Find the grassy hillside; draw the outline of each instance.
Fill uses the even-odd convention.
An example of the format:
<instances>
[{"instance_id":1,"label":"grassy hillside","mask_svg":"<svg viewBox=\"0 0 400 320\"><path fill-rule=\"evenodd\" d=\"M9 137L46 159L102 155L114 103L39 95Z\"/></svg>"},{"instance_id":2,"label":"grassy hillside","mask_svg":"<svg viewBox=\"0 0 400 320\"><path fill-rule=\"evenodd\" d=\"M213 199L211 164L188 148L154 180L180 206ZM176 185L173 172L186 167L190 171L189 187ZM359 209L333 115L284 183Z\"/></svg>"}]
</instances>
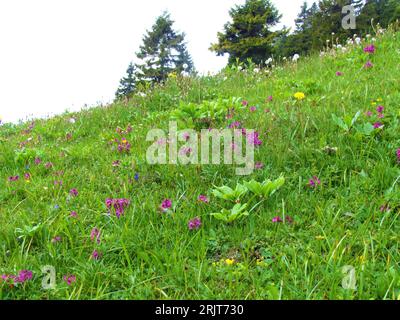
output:
<instances>
[{"instance_id":1,"label":"grassy hillside","mask_svg":"<svg viewBox=\"0 0 400 320\"><path fill-rule=\"evenodd\" d=\"M297 63L286 62L270 71L229 69L215 76L192 78L171 76L167 83L127 102L14 126L8 124L0 126L0 276L0 299L260 299L400 299L399 247L400 183L400 33L387 32L376 39L374 54L363 50L371 42L330 50L323 55L300 59ZM237 120L242 128L258 130L261 145L256 148L257 169L251 176L243 177L235 175L235 165L149 165L146 161L146 150L152 143L146 141L147 132L153 128L168 129L168 121L182 109L192 110L208 104L203 101L220 101L221 109L232 107L222 99L235 99L240 102L233 115L226 109L224 115L199 120L182 113L180 128L226 128ZM258 201L256 197L244 196L237 202L248 203L249 214L228 224L210 215L234 205L213 195L212 189L225 185L233 188L253 179L259 182L285 177L285 184L265 201ZM57 285L53 290L42 290L42 266L55 266ZM190 230L188 222L198 216L202 226ZM162 213L159 206L169 207L167 199L172 200L171 208ZM293 97L298 92L304 93L305 99ZM351 270L355 270L355 284L351 280ZM107 205L122 210L108 210ZM106 199L127 199L112 202ZM367 60L374 65L366 68Z\"/></svg>"}]
</instances>

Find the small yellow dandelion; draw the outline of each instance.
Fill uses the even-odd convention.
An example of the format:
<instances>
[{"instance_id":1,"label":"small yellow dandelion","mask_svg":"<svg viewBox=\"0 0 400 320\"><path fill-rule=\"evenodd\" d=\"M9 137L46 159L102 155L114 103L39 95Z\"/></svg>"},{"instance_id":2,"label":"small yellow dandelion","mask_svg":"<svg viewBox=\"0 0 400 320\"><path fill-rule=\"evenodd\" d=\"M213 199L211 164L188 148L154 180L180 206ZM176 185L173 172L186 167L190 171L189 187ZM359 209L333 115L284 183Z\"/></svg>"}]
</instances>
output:
<instances>
[{"instance_id":1,"label":"small yellow dandelion","mask_svg":"<svg viewBox=\"0 0 400 320\"><path fill-rule=\"evenodd\" d=\"M234 264L235 262L235 260L233 259L226 259L225 262L225 264L229 266Z\"/></svg>"},{"instance_id":2,"label":"small yellow dandelion","mask_svg":"<svg viewBox=\"0 0 400 320\"><path fill-rule=\"evenodd\" d=\"M327 238L325 236L319 235L315 237L317 241L318 240L324 240Z\"/></svg>"},{"instance_id":3,"label":"small yellow dandelion","mask_svg":"<svg viewBox=\"0 0 400 320\"><path fill-rule=\"evenodd\" d=\"M295 98L299 101L305 99L306 96L305 95L303 92L297 92L294 94L294 98Z\"/></svg>"}]
</instances>

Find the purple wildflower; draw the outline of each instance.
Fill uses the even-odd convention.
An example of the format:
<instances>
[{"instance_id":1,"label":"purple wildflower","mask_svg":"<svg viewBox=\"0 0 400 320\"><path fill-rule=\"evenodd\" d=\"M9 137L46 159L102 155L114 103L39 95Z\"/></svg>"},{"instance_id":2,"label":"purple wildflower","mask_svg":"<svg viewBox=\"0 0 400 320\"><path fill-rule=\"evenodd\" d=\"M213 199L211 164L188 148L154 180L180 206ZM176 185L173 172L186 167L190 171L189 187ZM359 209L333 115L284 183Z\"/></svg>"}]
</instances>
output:
<instances>
[{"instance_id":1,"label":"purple wildflower","mask_svg":"<svg viewBox=\"0 0 400 320\"><path fill-rule=\"evenodd\" d=\"M368 69L373 67L374 66L371 61L367 61L365 65L364 64L364 68Z\"/></svg>"},{"instance_id":2,"label":"purple wildflower","mask_svg":"<svg viewBox=\"0 0 400 320\"><path fill-rule=\"evenodd\" d=\"M256 163L255 164L255 169L260 170L264 168L264 164L262 162L258 162Z\"/></svg>"},{"instance_id":3,"label":"purple wildflower","mask_svg":"<svg viewBox=\"0 0 400 320\"><path fill-rule=\"evenodd\" d=\"M202 224L201 221L202 220L198 217L197 217L193 219L188 222L188 226L189 230L193 230L197 229L196 230L200 228Z\"/></svg>"},{"instance_id":4,"label":"purple wildflower","mask_svg":"<svg viewBox=\"0 0 400 320\"><path fill-rule=\"evenodd\" d=\"M9 180L7 181L14 182L19 180L19 176L17 175L15 176L11 176L7 179Z\"/></svg>"},{"instance_id":5,"label":"purple wildflower","mask_svg":"<svg viewBox=\"0 0 400 320\"><path fill-rule=\"evenodd\" d=\"M111 208L114 208L117 218L120 218L121 215L123 215L126 208L130 203L131 202L127 199L114 199L108 198L105 202L108 209L111 210Z\"/></svg>"},{"instance_id":6,"label":"purple wildflower","mask_svg":"<svg viewBox=\"0 0 400 320\"><path fill-rule=\"evenodd\" d=\"M79 194L77 189L73 188L74 189L71 189L69 193L70 193L71 196L75 197L79 196L77 195Z\"/></svg>"},{"instance_id":7,"label":"purple wildflower","mask_svg":"<svg viewBox=\"0 0 400 320\"><path fill-rule=\"evenodd\" d=\"M55 237L50 241L54 244L55 244L62 241L62 238L59 236L57 236Z\"/></svg>"},{"instance_id":8,"label":"purple wildflower","mask_svg":"<svg viewBox=\"0 0 400 320\"><path fill-rule=\"evenodd\" d=\"M199 195L198 200L199 202L208 203L209 203L209 200L206 195Z\"/></svg>"},{"instance_id":9,"label":"purple wildflower","mask_svg":"<svg viewBox=\"0 0 400 320\"><path fill-rule=\"evenodd\" d=\"M377 122L373 124L374 129L379 129L383 127L383 124L381 122Z\"/></svg>"},{"instance_id":10,"label":"purple wildflower","mask_svg":"<svg viewBox=\"0 0 400 320\"><path fill-rule=\"evenodd\" d=\"M259 138L259 133L255 131L255 132L252 133L247 135L247 139L249 143L253 143L255 146L259 146L263 143L262 142Z\"/></svg>"},{"instance_id":11,"label":"purple wildflower","mask_svg":"<svg viewBox=\"0 0 400 320\"><path fill-rule=\"evenodd\" d=\"M27 281L32 279L33 275L32 271L28 270L23 270L19 272L18 276L14 278L15 282L18 283L23 283Z\"/></svg>"},{"instance_id":12,"label":"purple wildflower","mask_svg":"<svg viewBox=\"0 0 400 320\"><path fill-rule=\"evenodd\" d=\"M229 125L229 129L232 129L241 128L242 124L240 123L242 122L236 121L234 122Z\"/></svg>"},{"instance_id":13,"label":"purple wildflower","mask_svg":"<svg viewBox=\"0 0 400 320\"><path fill-rule=\"evenodd\" d=\"M274 217L272 220L273 223L281 223L284 221L280 218L282 217L276 216L278 217Z\"/></svg>"},{"instance_id":14,"label":"purple wildflower","mask_svg":"<svg viewBox=\"0 0 400 320\"><path fill-rule=\"evenodd\" d=\"M95 249L92 253L91 258L94 260L99 260L100 258L100 253L96 250Z\"/></svg>"},{"instance_id":15,"label":"purple wildflower","mask_svg":"<svg viewBox=\"0 0 400 320\"><path fill-rule=\"evenodd\" d=\"M373 54L375 53L375 46L372 44L364 48L364 52L366 53Z\"/></svg>"},{"instance_id":16,"label":"purple wildflower","mask_svg":"<svg viewBox=\"0 0 400 320\"><path fill-rule=\"evenodd\" d=\"M70 216L72 218L77 218L78 215L76 211L71 211Z\"/></svg>"},{"instance_id":17,"label":"purple wildflower","mask_svg":"<svg viewBox=\"0 0 400 320\"><path fill-rule=\"evenodd\" d=\"M255 106L251 106L249 110L251 111L249 112L253 112L257 111L257 107Z\"/></svg>"},{"instance_id":18,"label":"purple wildflower","mask_svg":"<svg viewBox=\"0 0 400 320\"><path fill-rule=\"evenodd\" d=\"M91 241L95 241L99 244L101 242L100 238L101 234L101 231L97 228L93 228L91 232L90 237Z\"/></svg>"},{"instance_id":19,"label":"purple wildflower","mask_svg":"<svg viewBox=\"0 0 400 320\"><path fill-rule=\"evenodd\" d=\"M398 149L397 149L396 153L399 164L400 162L400 148Z\"/></svg>"},{"instance_id":20,"label":"purple wildflower","mask_svg":"<svg viewBox=\"0 0 400 320\"><path fill-rule=\"evenodd\" d=\"M339 71L337 71L336 74L336 76L341 77L339 76L343 76L343 73Z\"/></svg>"},{"instance_id":21,"label":"purple wildflower","mask_svg":"<svg viewBox=\"0 0 400 320\"><path fill-rule=\"evenodd\" d=\"M160 210L165 213L166 212L172 207L172 201L169 199L164 199L162 202L161 207L160 205Z\"/></svg>"},{"instance_id":22,"label":"purple wildflower","mask_svg":"<svg viewBox=\"0 0 400 320\"><path fill-rule=\"evenodd\" d=\"M63 275L63 280L68 284L66 285L70 286L74 283L76 282L76 276L74 275L65 275L64 277Z\"/></svg>"},{"instance_id":23,"label":"purple wildflower","mask_svg":"<svg viewBox=\"0 0 400 320\"><path fill-rule=\"evenodd\" d=\"M314 188L321 184L321 182L317 176L314 176L313 178L309 180L309 186L313 188Z\"/></svg>"}]
</instances>

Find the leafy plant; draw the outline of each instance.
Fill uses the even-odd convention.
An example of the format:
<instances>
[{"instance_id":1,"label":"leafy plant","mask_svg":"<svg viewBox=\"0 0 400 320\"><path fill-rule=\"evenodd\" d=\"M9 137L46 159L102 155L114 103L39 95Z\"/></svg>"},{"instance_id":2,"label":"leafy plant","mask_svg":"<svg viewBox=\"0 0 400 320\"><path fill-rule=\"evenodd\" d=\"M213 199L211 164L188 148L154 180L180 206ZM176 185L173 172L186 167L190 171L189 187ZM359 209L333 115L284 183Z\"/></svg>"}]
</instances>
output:
<instances>
[{"instance_id":1,"label":"leafy plant","mask_svg":"<svg viewBox=\"0 0 400 320\"><path fill-rule=\"evenodd\" d=\"M272 195L279 189L283 186L285 182L285 177L281 177L274 181L270 180L265 180L265 181L261 183L254 180L254 179L248 182L244 182L245 187L253 193L258 196L266 198Z\"/></svg>"},{"instance_id":2,"label":"leafy plant","mask_svg":"<svg viewBox=\"0 0 400 320\"><path fill-rule=\"evenodd\" d=\"M344 119L340 118L334 114L332 114L332 118L335 123L335 124L348 133L353 127L357 121L361 114L361 111L358 111L355 116L351 118L352 117L346 116Z\"/></svg>"},{"instance_id":3,"label":"leafy plant","mask_svg":"<svg viewBox=\"0 0 400 320\"><path fill-rule=\"evenodd\" d=\"M249 213L246 209L248 205L247 206L247 203L242 205L241 204L237 204L230 210L223 209L218 213L212 213L211 215L217 219L223 221L227 223L230 223L244 216L248 216L250 214Z\"/></svg>"},{"instance_id":4,"label":"leafy plant","mask_svg":"<svg viewBox=\"0 0 400 320\"><path fill-rule=\"evenodd\" d=\"M248 191L247 187L239 183L237 183L237 185L235 189L233 189L227 186L218 187L212 191L212 194L216 197L224 200L228 200L234 202L238 201L242 197L248 192Z\"/></svg>"}]
</instances>

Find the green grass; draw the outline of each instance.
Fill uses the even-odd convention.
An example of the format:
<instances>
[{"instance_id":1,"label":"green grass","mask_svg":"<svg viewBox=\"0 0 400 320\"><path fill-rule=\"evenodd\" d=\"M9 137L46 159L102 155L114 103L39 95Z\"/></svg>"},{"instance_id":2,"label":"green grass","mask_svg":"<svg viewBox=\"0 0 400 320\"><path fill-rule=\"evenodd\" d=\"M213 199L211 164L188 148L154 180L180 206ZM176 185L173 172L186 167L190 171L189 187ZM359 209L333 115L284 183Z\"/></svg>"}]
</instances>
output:
<instances>
[{"instance_id":1,"label":"green grass","mask_svg":"<svg viewBox=\"0 0 400 320\"><path fill-rule=\"evenodd\" d=\"M400 33L388 32L376 40L376 54L369 56L360 47L341 53L303 58L296 64L283 64L269 73L228 69L215 76L188 78L172 77L167 83L148 92L146 97L137 96L126 102L36 121L31 133L23 133L29 124L0 126L0 274L15 274L24 269L33 270L33 279L13 287L0 281L0 299L396 299L400 297L399 251L400 167L395 153L400 146ZM151 128L167 129L171 113L181 103L193 103L240 96L259 108L252 114L248 108L238 111L233 120L211 120L210 127L222 128L237 120L261 133L262 146L256 150L255 160L264 162L264 168L247 177L235 176L235 166L194 166L150 165L146 163L146 150L151 144L144 139ZM226 185L232 187L245 180L277 179L282 174L286 180L284 186L248 216L229 224L214 219L210 214L219 211L225 203L211 195L212 187ZM362 111L355 127L378 121L375 110L378 103L384 106L383 127L366 136L354 128L347 132L335 124L331 114L351 120L357 112ZM121 219L107 215L105 198L128 198L131 202ZM115 128L125 129L130 123L133 130L125 136L132 145L130 154L119 154L110 140L120 137ZM54 266L57 273L57 288L43 291L41 268L46 265ZM353 266L356 273L356 290L342 288L343 266ZM165 198L173 200L173 212L162 214L157 209ZM197 231L188 230L188 220L199 216L203 226ZM98 245L89 239L93 227L101 228L101 241ZM274 217L290 215L294 223L272 223ZM71 274L76 275L76 282L69 287L61 277ZM321 185L313 189L307 184L314 175L319 177ZM196 200L201 193L209 196L210 204L202 204ZM304 101L296 101L292 96L298 91L306 93ZM95 248L102 257L97 261L90 258ZM76 199L68 195L73 187L80 191ZM375 66L367 70L362 67L369 58ZM20 175L18 182L8 182L8 176ZM28 184L23 177L27 171L33 176ZM332 154L323 150L326 146L338 149ZM44 161L39 166L33 162L37 155ZM78 213L78 220L68 217L73 210ZM114 160L122 161L119 169L112 166ZM54 244L51 239L59 235L63 240ZM54 168L45 169L45 162L53 162ZM63 180L62 187L54 186L54 180ZM370 119L365 114L369 109L375 114ZM383 204L391 208L385 212L379 210ZM342 77L335 76L336 70L345 73ZM22 149L19 144L31 138ZM68 121L72 116L77 120L74 124ZM274 101L265 102L271 94ZM72 133L72 139L66 138L67 133ZM226 259L234 260L233 264L226 263ZM139 181L133 178L139 172Z\"/></svg>"}]
</instances>

